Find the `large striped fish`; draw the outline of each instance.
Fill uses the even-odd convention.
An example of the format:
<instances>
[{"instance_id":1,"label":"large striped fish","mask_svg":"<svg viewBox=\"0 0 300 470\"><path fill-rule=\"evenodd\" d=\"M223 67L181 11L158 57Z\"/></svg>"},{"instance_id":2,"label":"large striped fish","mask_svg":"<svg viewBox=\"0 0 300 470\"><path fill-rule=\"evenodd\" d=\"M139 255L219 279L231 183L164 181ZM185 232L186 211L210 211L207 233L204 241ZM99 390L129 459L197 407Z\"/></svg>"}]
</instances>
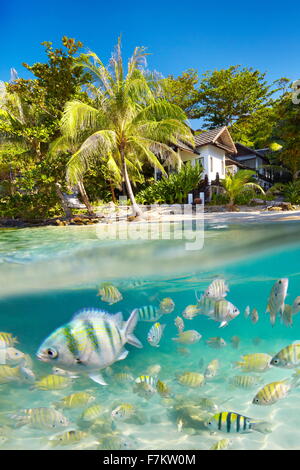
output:
<instances>
[{"instance_id":1,"label":"large striped fish","mask_svg":"<svg viewBox=\"0 0 300 470\"><path fill-rule=\"evenodd\" d=\"M151 305L147 305L137 309L138 313L138 320L140 321L151 322L155 322L159 320L161 318L162 314L159 309L155 306Z\"/></svg>"},{"instance_id":2,"label":"large striped fish","mask_svg":"<svg viewBox=\"0 0 300 470\"><path fill-rule=\"evenodd\" d=\"M77 373L86 374L93 380L98 383L103 385L107 385L99 371L109 366L115 362L126 358L128 351L124 348L124 344L129 343L141 349L142 345L138 339L132 334L138 320L138 311L134 310L127 321L123 323L123 318L121 312L113 315L103 311L91 309L80 311L71 321L54 331L42 344L37 353L38 359L44 362L49 362L63 368L76 371Z\"/></svg>"}]
</instances>

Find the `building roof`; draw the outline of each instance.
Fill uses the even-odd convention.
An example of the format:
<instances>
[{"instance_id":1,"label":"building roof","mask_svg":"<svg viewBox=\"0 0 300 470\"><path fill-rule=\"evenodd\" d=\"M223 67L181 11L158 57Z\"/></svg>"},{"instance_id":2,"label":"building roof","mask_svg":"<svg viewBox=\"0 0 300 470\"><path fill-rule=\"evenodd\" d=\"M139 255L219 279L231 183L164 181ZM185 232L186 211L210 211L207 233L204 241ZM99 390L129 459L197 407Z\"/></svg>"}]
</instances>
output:
<instances>
[{"instance_id":1,"label":"building roof","mask_svg":"<svg viewBox=\"0 0 300 470\"><path fill-rule=\"evenodd\" d=\"M243 145L244 144L236 143L237 153L234 158L243 157L248 157L249 160L257 156L261 158L267 162L269 162L268 158L264 155L270 150L268 148L260 149L253 149Z\"/></svg>"},{"instance_id":2,"label":"building roof","mask_svg":"<svg viewBox=\"0 0 300 470\"><path fill-rule=\"evenodd\" d=\"M235 165L239 168L244 169L248 169L248 167L247 167L241 163L237 160L231 158L230 159L227 155L225 161L225 166Z\"/></svg>"},{"instance_id":3,"label":"building roof","mask_svg":"<svg viewBox=\"0 0 300 470\"><path fill-rule=\"evenodd\" d=\"M229 132L226 126L222 127L205 131L195 131L194 136L195 144L194 148L188 144L180 142L178 147L191 152L196 153L200 153L199 148L206 145L213 145L222 149L231 154L236 154L237 150Z\"/></svg>"}]
</instances>

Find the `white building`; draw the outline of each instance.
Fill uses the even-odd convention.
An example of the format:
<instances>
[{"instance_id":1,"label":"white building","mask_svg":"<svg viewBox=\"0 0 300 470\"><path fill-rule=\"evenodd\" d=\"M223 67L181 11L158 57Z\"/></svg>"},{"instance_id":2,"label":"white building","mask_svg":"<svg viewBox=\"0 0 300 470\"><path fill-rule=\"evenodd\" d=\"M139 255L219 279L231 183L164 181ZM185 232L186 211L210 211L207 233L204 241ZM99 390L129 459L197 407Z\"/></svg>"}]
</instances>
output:
<instances>
[{"instance_id":1,"label":"white building","mask_svg":"<svg viewBox=\"0 0 300 470\"><path fill-rule=\"evenodd\" d=\"M226 154L235 155L237 151L234 143L226 126L211 130L203 131L199 134L195 133L195 145L193 148L185 144L178 145L178 151L184 164L189 161L194 165L196 161L200 161L204 169L203 177L207 176L209 184L216 179L218 174L220 179L224 179L226 170Z\"/></svg>"}]
</instances>

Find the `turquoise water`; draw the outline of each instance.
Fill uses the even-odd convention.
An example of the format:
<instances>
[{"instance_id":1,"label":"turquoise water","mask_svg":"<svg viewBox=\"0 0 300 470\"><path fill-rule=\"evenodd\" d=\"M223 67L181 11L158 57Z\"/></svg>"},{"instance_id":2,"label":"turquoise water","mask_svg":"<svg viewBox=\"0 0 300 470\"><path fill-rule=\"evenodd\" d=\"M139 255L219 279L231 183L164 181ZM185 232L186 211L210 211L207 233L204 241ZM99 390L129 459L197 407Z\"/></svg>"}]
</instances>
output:
<instances>
[{"instance_id":1,"label":"turquoise water","mask_svg":"<svg viewBox=\"0 0 300 470\"><path fill-rule=\"evenodd\" d=\"M231 449L297 449L300 441L300 392L297 388L271 406L256 406L251 403L256 392L265 384L290 377L294 371L274 367L259 375L261 384L251 389L233 388L228 381L231 377L243 373L232 365L244 354L259 352L274 355L283 347L299 339L300 316L295 314L293 327L287 327L278 320L273 328L265 311L270 290L277 279L286 277L290 280L286 303L291 305L300 292L300 243L297 223L262 225L253 224L220 226L213 224L205 227L205 241L203 250L187 252L183 241L100 241L94 227L59 227L0 231L0 331L12 333L20 341L14 346L32 357L32 368L37 381L51 372L51 366L37 360L35 354L42 341L58 327L70 321L75 312L87 307L104 309L110 313L121 312L126 319L132 310L150 304L157 306L164 297L171 297L175 303L175 311L162 316L159 321L166 326L159 348L151 347L146 340L151 323L139 322L134 333L144 345L142 350L126 344L129 354L125 360L117 362L104 374L109 386L100 386L86 377L78 377L64 390L37 390L33 384L11 382L0 384L0 435L2 449L52 449L51 438L68 430L82 430L88 434L80 442L60 447L84 449L107 448L154 449L208 449L217 441L227 436L219 432L213 434L202 424L211 415L198 406L201 397L213 398L220 411L233 411L252 418L262 419L271 425L272 433L230 434ZM186 306L196 304L195 292L202 293L216 277L223 277L229 285L228 299L242 312L224 328L217 328L220 324L201 314L192 320L184 319L185 329L197 330L202 336L198 344L178 345L172 340L178 334L173 319L181 315ZM22 415L24 409L49 407L72 392L87 390L96 397L93 404L100 404L102 408L98 421L83 424L80 418L84 408L59 410L70 420L67 427L37 430L31 423L20 426L16 417ZM147 373L147 367L160 364L159 379L165 382L171 390L173 396L168 400L155 393L149 400L133 393L132 383L119 384L114 377L119 372L129 372L134 378ZM199 388L186 387L176 382L176 376L188 371L202 373L211 359L219 359L220 367L216 376ZM105 281L113 283L122 294L123 300L112 305L101 301L97 294L100 284ZM119 421L111 419L111 411L123 403L135 404L133 417ZM199 418L197 422L183 418L180 400L186 405L194 405ZM220 336L228 343L223 349L213 349L206 344L208 338ZM247 305L258 310L259 320L255 325L243 315ZM239 349L232 347L230 340L234 335L240 338ZM137 287L133 281L142 281ZM178 346L187 350L178 352Z\"/></svg>"}]
</instances>

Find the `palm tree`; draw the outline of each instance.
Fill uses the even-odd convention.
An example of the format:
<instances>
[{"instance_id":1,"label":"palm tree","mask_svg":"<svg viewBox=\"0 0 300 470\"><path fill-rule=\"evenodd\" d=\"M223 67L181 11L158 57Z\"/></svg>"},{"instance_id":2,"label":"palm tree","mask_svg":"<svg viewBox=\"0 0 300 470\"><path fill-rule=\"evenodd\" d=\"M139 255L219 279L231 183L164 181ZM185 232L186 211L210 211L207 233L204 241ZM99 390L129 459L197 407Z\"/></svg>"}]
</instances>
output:
<instances>
[{"instance_id":1,"label":"palm tree","mask_svg":"<svg viewBox=\"0 0 300 470\"><path fill-rule=\"evenodd\" d=\"M127 73L124 72L120 40L107 68L93 52L81 56L79 64L90 72L96 81L92 87L93 97L90 105L77 100L70 101L66 104L61 126L63 134L69 139L79 140L84 134L88 133L78 151L74 153L69 161L67 175L70 181L76 182L87 169L92 161L106 159L111 168L120 173L126 186L127 193L132 205L133 215L141 215L142 211L137 204L133 192L129 172L133 168L140 168L146 161L164 173L164 168L160 162L159 157L168 164L180 165L181 161L179 155L172 147L177 144L179 140L193 144L193 136L186 123L186 116L180 108L154 96L151 90L151 86L147 81L144 67L146 54L144 48L136 48L128 63Z\"/></svg>"},{"instance_id":2,"label":"palm tree","mask_svg":"<svg viewBox=\"0 0 300 470\"><path fill-rule=\"evenodd\" d=\"M225 191L229 198L229 206L232 207L234 206L237 196L243 192L252 188L259 190L264 196L265 193L261 186L255 183L250 181L255 174L255 172L250 170L239 170L236 174L228 173L225 178L222 182L223 188L224 186Z\"/></svg>"}]
</instances>

